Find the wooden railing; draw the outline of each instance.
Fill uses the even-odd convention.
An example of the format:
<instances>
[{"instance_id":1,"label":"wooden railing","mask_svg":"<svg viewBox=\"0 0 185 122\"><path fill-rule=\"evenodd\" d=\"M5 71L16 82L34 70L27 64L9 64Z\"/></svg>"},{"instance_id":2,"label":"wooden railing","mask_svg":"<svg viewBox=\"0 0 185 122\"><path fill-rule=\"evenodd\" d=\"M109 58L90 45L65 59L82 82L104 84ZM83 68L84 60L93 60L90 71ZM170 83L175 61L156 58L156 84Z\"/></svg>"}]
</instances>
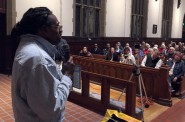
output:
<instances>
[{"instance_id":1,"label":"wooden railing","mask_svg":"<svg viewBox=\"0 0 185 122\"><path fill-rule=\"evenodd\" d=\"M133 117L135 117L139 118L141 117L137 117L135 110L136 110L136 84L133 82L129 82L129 81L111 77L109 76L103 75L85 71L82 70L82 76L81 74L82 80L82 89L81 93L73 91L71 92L69 96L69 100L76 103L93 110L99 113L104 114L105 114L106 110L106 109L110 108L115 109L120 109L118 106L111 104L110 103L110 90L111 86L114 86L115 84L120 86L120 88L125 88L126 86L126 102L125 106L126 107L121 109L124 110L125 109L125 113ZM101 85L101 99L99 100L90 96L90 81L95 79L96 77L96 81L100 83Z\"/></svg>"},{"instance_id":2,"label":"wooden railing","mask_svg":"<svg viewBox=\"0 0 185 122\"><path fill-rule=\"evenodd\" d=\"M155 100L155 102L159 103L160 104L170 106L172 105L171 94L169 90L168 84L167 79L168 81L168 75L169 69L166 67L162 67L159 69L150 68L146 67L140 67L140 69L143 80L148 97L150 97ZM80 65L81 65L82 69L82 70L90 72L108 76L121 79L128 80L133 71L134 68L136 68L132 65L125 64L114 62L93 58L84 57L76 56L74 54L73 59L75 64ZM131 81L136 83L137 92L139 95L138 79L135 75L131 80ZM119 85L115 84L114 83L114 87L122 89Z\"/></svg>"},{"instance_id":3,"label":"wooden railing","mask_svg":"<svg viewBox=\"0 0 185 122\"><path fill-rule=\"evenodd\" d=\"M104 55L96 54L92 54L93 58L100 59L101 59L105 60L106 56Z\"/></svg>"}]
</instances>

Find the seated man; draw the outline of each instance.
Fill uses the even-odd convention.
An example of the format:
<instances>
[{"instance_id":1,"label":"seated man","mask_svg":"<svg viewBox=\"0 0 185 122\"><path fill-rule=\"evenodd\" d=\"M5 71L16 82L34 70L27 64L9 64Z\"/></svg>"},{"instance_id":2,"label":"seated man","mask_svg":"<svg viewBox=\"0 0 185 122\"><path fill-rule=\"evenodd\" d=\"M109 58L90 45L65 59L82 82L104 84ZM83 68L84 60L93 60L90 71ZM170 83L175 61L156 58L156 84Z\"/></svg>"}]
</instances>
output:
<instances>
[{"instance_id":1,"label":"seated man","mask_svg":"<svg viewBox=\"0 0 185 122\"><path fill-rule=\"evenodd\" d=\"M166 56L165 57L165 64L170 67L173 65L173 61L175 52L175 48L174 47L170 47L168 51Z\"/></svg>"},{"instance_id":2,"label":"seated man","mask_svg":"<svg viewBox=\"0 0 185 122\"><path fill-rule=\"evenodd\" d=\"M91 53L91 52L88 51L87 47L82 47L84 48L80 51L79 56L89 57L93 57Z\"/></svg>"},{"instance_id":3,"label":"seated man","mask_svg":"<svg viewBox=\"0 0 185 122\"><path fill-rule=\"evenodd\" d=\"M140 65L145 67L146 65L146 67L150 67L158 69L160 68L162 64L162 60L159 58L160 54L158 50L154 50L153 49L152 54L149 54L145 56L141 63L142 64Z\"/></svg>"},{"instance_id":4,"label":"seated man","mask_svg":"<svg viewBox=\"0 0 185 122\"><path fill-rule=\"evenodd\" d=\"M102 54L102 52L100 48L99 48L97 43L95 43L94 46L93 50L91 52L94 54Z\"/></svg>"},{"instance_id":5,"label":"seated man","mask_svg":"<svg viewBox=\"0 0 185 122\"><path fill-rule=\"evenodd\" d=\"M181 79L181 78L184 74L184 62L182 60L182 54L180 52L176 52L174 56L173 64L171 68L170 67L169 76L169 83L171 92L177 93L178 92L180 87L180 83L179 83Z\"/></svg>"},{"instance_id":6,"label":"seated man","mask_svg":"<svg viewBox=\"0 0 185 122\"><path fill-rule=\"evenodd\" d=\"M122 47L121 42L117 42L116 45L118 45L119 49L122 50L123 50L123 45Z\"/></svg>"},{"instance_id":7,"label":"seated man","mask_svg":"<svg viewBox=\"0 0 185 122\"><path fill-rule=\"evenodd\" d=\"M119 62L119 55L116 51L115 53L115 50L112 46L111 48L107 54L106 56L106 60L114 61Z\"/></svg>"},{"instance_id":8,"label":"seated man","mask_svg":"<svg viewBox=\"0 0 185 122\"><path fill-rule=\"evenodd\" d=\"M123 49L121 49L119 44L116 44L115 47L115 52L119 54L120 55L123 51Z\"/></svg>"},{"instance_id":9,"label":"seated man","mask_svg":"<svg viewBox=\"0 0 185 122\"><path fill-rule=\"evenodd\" d=\"M111 49L110 43L107 43L105 48L103 50L103 55L107 55L108 51L109 53L110 47Z\"/></svg>"}]
</instances>

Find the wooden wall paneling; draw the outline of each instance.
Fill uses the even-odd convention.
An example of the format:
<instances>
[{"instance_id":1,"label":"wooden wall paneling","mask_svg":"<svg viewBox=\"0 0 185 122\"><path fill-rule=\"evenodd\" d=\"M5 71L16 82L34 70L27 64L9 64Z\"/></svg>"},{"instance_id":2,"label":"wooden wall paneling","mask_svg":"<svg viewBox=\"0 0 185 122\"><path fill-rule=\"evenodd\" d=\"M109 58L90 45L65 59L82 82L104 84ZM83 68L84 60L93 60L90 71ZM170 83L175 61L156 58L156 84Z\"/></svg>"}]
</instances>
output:
<instances>
[{"instance_id":1,"label":"wooden wall paneling","mask_svg":"<svg viewBox=\"0 0 185 122\"><path fill-rule=\"evenodd\" d=\"M0 13L6 13L6 0L0 0Z\"/></svg>"}]
</instances>

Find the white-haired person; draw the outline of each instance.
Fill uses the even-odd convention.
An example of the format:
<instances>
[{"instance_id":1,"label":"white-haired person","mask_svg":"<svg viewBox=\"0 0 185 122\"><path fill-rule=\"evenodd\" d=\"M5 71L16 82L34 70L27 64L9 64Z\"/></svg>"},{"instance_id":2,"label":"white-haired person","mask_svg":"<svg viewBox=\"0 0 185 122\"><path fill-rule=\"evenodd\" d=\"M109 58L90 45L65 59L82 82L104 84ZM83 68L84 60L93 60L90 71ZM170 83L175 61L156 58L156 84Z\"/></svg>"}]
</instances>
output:
<instances>
[{"instance_id":1,"label":"white-haired person","mask_svg":"<svg viewBox=\"0 0 185 122\"><path fill-rule=\"evenodd\" d=\"M143 50L145 55L149 54L148 53L149 48L150 50L150 44L146 43L145 49Z\"/></svg>"},{"instance_id":2,"label":"white-haired person","mask_svg":"<svg viewBox=\"0 0 185 122\"><path fill-rule=\"evenodd\" d=\"M146 67L150 67L158 69L161 67L163 62L162 61L160 58L160 54L158 50L153 50L152 53L145 56L141 63L141 66Z\"/></svg>"},{"instance_id":3,"label":"white-haired person","mask_svg":"<svg viewBox=\"0 0 185 122\"><path fill-rule=\"evenodd\" d=\"M160 54L164 56L165 55L167 54L167 49L165 44L161 44L160 48L159 49Z\"/></svg>"},{"instance_id":4,"label":"white-haired person","mask_svg":"<svg viewBox=\"0 0 185 122\"><path fill-rule=\"evenodd\" d=\"M175 52L175 48L174 47L170 47L168 51L167 52L166 56L165 57L165 62L166 60L165 64L170 67L171 67L173 63L172 63L174 59Z\"/></svg>"}]
</instances>

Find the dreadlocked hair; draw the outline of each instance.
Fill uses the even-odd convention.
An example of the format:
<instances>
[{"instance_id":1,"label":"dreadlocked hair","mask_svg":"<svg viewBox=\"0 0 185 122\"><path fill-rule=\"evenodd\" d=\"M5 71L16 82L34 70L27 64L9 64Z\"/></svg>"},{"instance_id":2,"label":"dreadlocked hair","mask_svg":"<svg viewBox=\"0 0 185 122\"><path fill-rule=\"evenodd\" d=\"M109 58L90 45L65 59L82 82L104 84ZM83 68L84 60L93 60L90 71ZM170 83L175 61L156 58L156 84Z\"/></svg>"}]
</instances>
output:
<instances>
[{"instance_id":1,"label":"dreadlocked hair","mask_svg":"<svg viewBox=\"0 0 185 122\"><path fill-rule=\"evenodd\" d=\"M17 48L19 44L20 38L21 35L28 34L36 34L40 28L41 29L44 26L49 26L51 24L48 20L48 16L52 14L52 12L46 7L38 7L34 8L30 8L28 11L27 10L24 14L21 20L17 23L16 23L11 32L12 48L13 58L15 55L15 53Z\"/></svg>"},{"instance_id":2,"label":"dreadlocked hair","mask_svg":"<svg viewBox=\"0 0 185 122\"><path fill-rule=\"evenodd\" d=\"M16 37L18 37L24 34L36 34L41 27L45 25L47 26L51 23L48 20L48 15L52 14L52 13L48 8L44 7L37 7L35 8L31 8L26 12L25 13L20 21L20 22L17 23L12 30L11 36Z\"/></svg>"}]
</instances>

